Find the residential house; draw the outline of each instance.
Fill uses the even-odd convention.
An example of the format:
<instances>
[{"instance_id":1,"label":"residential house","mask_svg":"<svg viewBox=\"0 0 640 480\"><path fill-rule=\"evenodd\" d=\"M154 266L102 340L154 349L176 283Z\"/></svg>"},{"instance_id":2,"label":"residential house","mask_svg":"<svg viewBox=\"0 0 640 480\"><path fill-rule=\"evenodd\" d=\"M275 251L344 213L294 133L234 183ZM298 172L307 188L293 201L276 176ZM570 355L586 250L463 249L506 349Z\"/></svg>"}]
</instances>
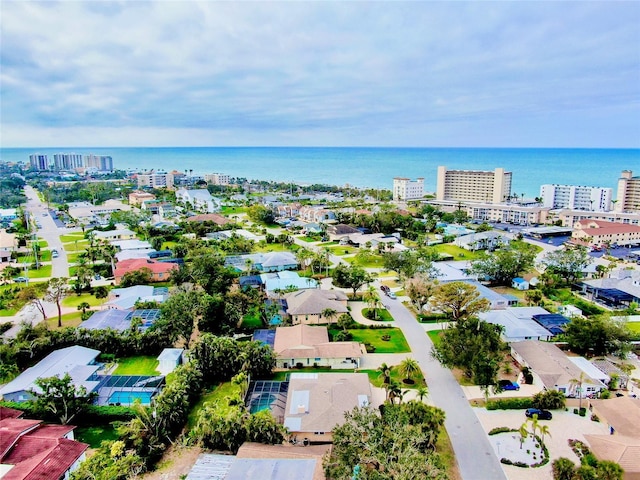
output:
<instances>
[{"instance_id":1,"label":"residential house","mask_svg":"<svg viewBox=\"0 0 640 480\"><path fill-rule=\"evenodd\" d=\"M299 208L299 212L298 217L303 220L308 222L321 223L335 220L336 218L335 212L324 207L318 206L303 206Z\"/></svg>"},{"instance_id":2,"label":"residential house","mask_svg":"<svg viewBox=\"0 0 640 480\"><path fill-rule=\"evenodd\" d=\"M11 262L11 256L12 252L10 250L6 249L0 249L0 263L7 263Z\"/></svg>"},{"instance_id":3,"label":"residential house","mask_svg":"<svg viewBox=\"0 0 640 480\"><path fill-rule=\"evenodd\" d=\"M97 388L99 383L95 372L101 367L96 362L96 358L100 353L99 351L76 345L56 350L9 382L0 389L0 395L5 401L24 402L33 399L32 391L39 392L40 388L35 383L37 379L55 376L62 378L65 374L69 374L75 387L85 387L89 394Z\"/></svg>"},{"instance_id":4,"label":"residential house","mask_svg":"<svg viewBox=\"0 0 640 480\"><path fill-rule=\"evenodd\" d=\"M145 202L155 200L156 196L154 194L146 192L137 191L129 194L129 204L133 206L141 205Z\"/></svg>"},{"instance_id":5,"label":"residential house","mask_svg":"<svg viewBox=\"0 0 640 480\"><path fill-rule=\"evenodd\" d=\"M201 453L185 480L326 480L323 467L323 458L330 449L330 445L305 445L305 449L294 445L268 445L256 443L245 442L240 448L235 456L207 453Z\"/></svg>"},{"instance_id":6,"label":"residential house","mask_svg":"<svg viewBox=\"0 0 640 480\"><path fill-rule=\"evenodd\" d=\"M296 290L300 291L306 289L317 289L319 286L318 282L314 279L309 277L301 277L297 272L289 271L279 271L281 272L264 273L259 276L266 292L269 297L279 296L281 292Z\"/></svg>"},{"instance_id":7,"label":"residential house","mask_svg":"<svg viewBox=\"0 0 640 480\"><path fill-rule=\"evenodd\" d=\"M281 252L272 252L253 254L234 256L228 256L225 260L225 264L231 266L240 271L257 270L263 272L274 272L286 270L294 270L298 268L298 262L295 256L292 252L285 251Z\"/></svg>"},{"instance_id":8,"label":"residential house","mask_svg":"<svg viewBox=\"0 0 640 480\"><path fill-rule=\"evenodd\" d=\"M124 288L117 288L110 290L109 294L108 301L103 304L103 308L112 309L128 310L133 309L136 303L140 301L144 302L151 301L159 303L163 303L168 297L168 291L167 287L160 287L138 285Z\"/></svg>"},{"instance_id":9,"label":"residential house","mask_svg":"<svg viewBox=\"0 0 640 480\"><path fill-rule=\"evenodd\" d=\"M454 242L455 245L470 251L485 250L493 250L509 242L509 238L502 233L495 231L485 231L457 237Z\"/></svg>"},{"instance_id":10,"label":"residential house","mask_svg":"<svg viewBox=\"0 0 640 480\"><path fill-rule=\"evenodd\" d=\"M125 310L109 309L95 312L77 328L91 330L104 330L109 329L123 332L131 329L132 323L135 319L140 319L138 330L143 332L153 325L160 316L160 309L145 309Z\"/></svg>"},{"instance_id":11,"label":"residential house","mask_svg":"<svg viewBox=\"0 0 640 480\"><path fill-rule=\"evenodd\" d=\"M343 240L348 241L350 235L362 233L358 229L344 224L337 224L335 225L331 225L327 227L326 232L330 241L339 241Z\"/></svg>"},{"instance_id":12,"label":"residential house","mask_svg":"<svg viewBox=\"0 0 640 480\"><path fill-rule=\"evenodd\" d=\"M517 277L512 279L512 288L523 291L529 289L529 282L523 278L521 277Z\"/></svg>"},{"instance_id":13,"label":"residential house","mask_svg":"<svg viewBox=\"0 0 640 480\"><path fill-rule=\"evenodd\" d=\"M71 474L85 459L85 452L89 445L74 440L73 431L76 427L69 425L62 425L44 424L39 420L29 420L18 418L22 412L0 406L0 477L6 480L34 480L38 479L57 480L68 480Z\"/></svg>"},{"instance_id":14,"label":"residential house","mask_svg":"<svg viewBox=\"0 0 640 480\"><path fill-rule=\"evenodd\" d=\"M347 307L347 297L342 291L334 290L307 289L289 293L284 295L285 304L285 313L290 319L292 324L316 324L335 323L340 315L348 312ZM337 313L331 317L327 318L322 313L328 309L332 310Z\"/></svg>"},{"instance_id":15,"label":"residential house","mask_svg":"<svg viewBox=\"0 0 640 480\"><path fill-rule=\"evenodd\" d=\"M489 323L502 326L502 338L507 342L519 342L527 340L550 340L554 335L534 320L533 316L537 314L545 314L549 312L540 307L508 307L503 310L494 310L487 312L483 312L478 315L480 319Z\"/></svg>"},{"instance_id":16,"label":"residential house","mask_svg":"<svg viewBox=\"0 0 640 480\"><path fill-rule=\"evenodd\" d=\"M160 282L169 280L171 273L179 268L176 263L162 262L146 259L129 259L117 263L114 274L115 280L115 284L119 285L123 277L126 273L143 269L148 269L151 274L151 282Z\"/></svg>"},{"instance_id":17,"label":"residential house","mask_svg":"<svg viewBox=\"0 0 640 480\"><path fill-rule=\"evenodd\" d=\"M558 313L568 317L578 317L582 316L582 310L577 307L573 305L562 305L558 307Z\"/></svg>"},{"instance_id":18,"label":"residential house","mask_svg":"<svg viewBox=\"0 0 640 480\"><path fill-rule=\"evenodd\" d=\"M586 280L581 282L578 287L585 296L592 301L603 304L613 309L625 309L629 307L632 302L640 303L640 272L632 270L615 270L609 274L609 278L603 278Z\"/></svg>"},{"instance_id":19,"label":"residential house","mask_svg":"<svg viewBox=\"0 0 640 480\"><path fill-rule=\"evenodd\" d=\"M231 220L219 214L213 213L206 214L200 214L188 217L185 221L192 222L199 222L197 223L206 222L210 222L214 223L219 226L226 225L233 222Z\"/></svg>"},{"instance_id":20,"label":"residential house","mask_svg":"<svg viewBox=\"0 0 640 480\"><path fill-rule=\"evenodd\" d=\"M276 368L288 368L312 366L316 367L328 367L341 369L358 368L363 354L363 347L357 342L348 341L342 342L330 342L327 328L323 326L314 326L300 324L288 327L277 327L273 348L277 355Z\"/></svg>"},{"instance_id":21,"label":"residential house","mask_svg":"<svg viewBox=\"0 0 640 480\"><path fill-rule=\"evenodd\" d=\"M297 203L290 203L288 204L280 204L275 207L277 217L285 217L289 218L293 217L297 217L300 213L301 204Z\"/></svg>"},{"instance_id":22,"label":"residential house","mask_svg":"<svg viewBox=\"0 0 640 480\"><path fill-rule=\"evenodd\" d=\"M135 239L123 240L113 240L109 242L114 246L117 247L119 251L132 250L154 250L151 244L147 241L140 240L133 238Z\"/></svg>"},{"instance_id":23,"label":"residential house","mask_svg":"<svg viewBox=\"0 0 640 480\"><path fill-rule=\"evenodd\" d=\"M192 205L194 209L203 211L207 213L213 213L220 210L221 206L219 200L211 196L210 192L206 189L196 189L192 190L184 189L180 189L176 191L176 200L181 203Z\"/></svg>"},{"instance_id":24,"label":"residential house","mask_svg":"<svg viewBox=\"0 0 640 480\"><path fill-rule=\"evenodd\" d=\"M610 435L584 435L592 452L598 460L612 461L619 464L624 469L623 480L640 480L640 433L637 428L640 423L640 402L636 399L625 397L619 397L606 400L589 400L589 407L592 413L608 426Z\"/></svg>"},{"instance_id":25,"label":"residential house","mask_svg":"<svg viewBox=\"0 0 640 480\"><path fill-rule=\"evenodd\" d=\"M344 423L344 414L358 407L370 405L372 400L372 391L368 376L364 373L291 373L285 411L284 426L295 436L300 440L306 439L310 442L327 443L332 441L332 432L335 427Z\"/></svg>"},{"instance_id":26,"label":"residential house","mask_svg":"<svg viewBox=\"0 0 640 480\"><path fill-rule=\"evenodd\" d=\"M128 240L136 238L136 233L128 229L115 229L117 230L101 231L94 230L93 235L96 240L109 241L107 242L122 240Z\"/></svg>"},{"instance_id":27,"label":"residential house","mask_svg":"<svg viewBox=\"0 0 640 480\"><path fill-rule=\"evenodd\" d=\"M562 392L568 397L585 397L596 394L607 387L604 383L597 379L592 378L577 365L569 360L565 353L554 344L530 340L511 343L511 353L514 359L522 366L529 368L534 378L534 384L542 386L548 390L556 390ZM582 392L577 380L582 376Z\"/></svg>"}]
</instances>

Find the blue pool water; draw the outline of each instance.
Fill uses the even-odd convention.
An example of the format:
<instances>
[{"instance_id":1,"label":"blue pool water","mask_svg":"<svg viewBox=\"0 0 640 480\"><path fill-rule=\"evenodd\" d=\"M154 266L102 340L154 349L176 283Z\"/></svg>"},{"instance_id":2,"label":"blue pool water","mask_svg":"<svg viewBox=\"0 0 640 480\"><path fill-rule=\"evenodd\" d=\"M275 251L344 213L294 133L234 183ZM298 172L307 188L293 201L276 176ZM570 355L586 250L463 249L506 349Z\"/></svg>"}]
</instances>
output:
<instances>
[{"instance_id":1,"label":"blue pool water","mask_svg":"<svg viewBox=\"0 0 640 480\"><path fill-rule=\"evenodd\" d=\"M133 405L138 398L142 405L149 405L151 402L152 392L138 392L118 391L111 394L108 401L109 404L113 403L114 404L119 403L122 405Z\"/></svg>"}]
</instances>

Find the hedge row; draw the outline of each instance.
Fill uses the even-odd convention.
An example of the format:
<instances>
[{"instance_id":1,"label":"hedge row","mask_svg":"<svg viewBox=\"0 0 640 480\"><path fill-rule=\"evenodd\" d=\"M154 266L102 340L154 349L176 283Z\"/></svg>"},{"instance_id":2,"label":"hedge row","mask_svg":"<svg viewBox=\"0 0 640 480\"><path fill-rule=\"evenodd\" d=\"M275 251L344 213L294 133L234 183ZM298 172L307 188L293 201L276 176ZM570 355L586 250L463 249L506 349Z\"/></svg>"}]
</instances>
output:
<instances>
[{"instance_id":1,"label":"hedge row","mask_svg":"<svg viewBox=\"0 0 640 480\"><path fill-rule=\"evenodd\" d=\"M487 402L486 406L487 410L500 410L521 409L532 408L534 407L532 398L506 398L504 399L494 400Z\"/></svg>"}]
</instances>

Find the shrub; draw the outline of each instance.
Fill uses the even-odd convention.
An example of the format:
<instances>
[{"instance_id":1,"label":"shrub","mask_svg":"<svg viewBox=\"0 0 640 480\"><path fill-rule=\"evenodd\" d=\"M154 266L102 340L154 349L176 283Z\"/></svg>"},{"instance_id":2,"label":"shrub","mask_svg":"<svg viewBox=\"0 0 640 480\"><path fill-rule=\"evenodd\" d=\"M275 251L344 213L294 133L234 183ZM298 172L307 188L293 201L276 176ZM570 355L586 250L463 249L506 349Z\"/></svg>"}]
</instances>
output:
<instances>
[{"instance_id":1,"label":"shrub","mask_svg":"<svg viewBox=\"0 0 640 480\"><path fill-rule=\"evenodd\" d=\"M0 335L4 334L7 331L13 327L13 323L11 322L5 322L1 324L0 325Z\"/></svg>"},{"instance_id":2,"label":"shrub","mask_svg":"<svg viewBox=\"0 0 640 480\"><path fill-rule=\"evenodd\" d=\"M508 427L496 427L489 431L488 435L493 435L501 433L513 431L514 430Z\"/></svg>"},{"instance_id":3,"label":"shrub","mask_svg":"<svg viewBox=\"0 0 640 480\"><path fill-rule=\"evenodd\" d=\"M563 393L556 390L549 390L537 393L533 398L533 404L535 408L544 409L546 410L561 409L565 407L566 399Z\"/></svg>"},{"instance_id":4,"label":"shrub","mask_svg":"<svg viewBox=\"0 0 640 480\"><path fill-rule=\"evenodd\" d=\"M486 406L487 410L497 410L520 409L533 408L533 400L530 398L504 398L506 399L501 399L487 402Z\"/></svg>"},{"instance_id":5,"label":"shrub","mask_svg":"<svg viewBox=\"0 0 640 480\"><path fill-rule=\"evenodd\" d=\"M609 399L611 396L611 392L607 389L605 389L601 391L599 395L600 399Z\"/></svg>"},{"instance_id":6,"label":"shrub","mask_svg":"<svg viewBox=\"0 0 640 480\"><path fill-rule=\"evenodd\" d=\"M599 422L600 421L599 418L596 414L592 414L591 416L591 420L595 422Z\"/></svg>"},{"instance_id":7,"label":"shrub","mask_svg":"<svg viewBox=\"0 0 640 480\"><path fill-rule=\"evenodd\" d=\"M586 407L581 407L579 411L579 415L583 417L586 415L586 409L587 411Z\"/></svg>"},{"instance_id":8,"label":"shrub","mask_svg":"<svg viewBox=\"0 0 640 480\"><path fill-rule=\"evenodd\" d=\"M500 462L507 465L513 465L513 462L509 459L505 458L501 458Z\"/></svg>"},{"instance_id":9,"label":"shrub","mask_svg":"<svg viewBox=\"0 0 640 480\"><path fill-rule=\"evenodd\" d=\"M513 462L513 465L518 467L525 468L529 468L529 465L526 463L519 461L515 461L517 462Z\"/></svg>"},{"instance_id":10,"label":"shrub","mask_svg":"<svg viewBox=\"0 0 640 480\"><path fill-rule=\"evenodd\" d=\"M574 414L578 415L578 413L579 413L577 408L574 408L573 411Z\"/></svg>"},{"instance_id":11,"label":"shrub","mask_svg":"<svg viewBox=\"0 0 640 480\"><path fill-rule=\"evenodd\" d=\"M352 332L346 331L339 331L333 336L333 340L339 342L344 341L348 341L352 340L353 336Z\"/></svg>"},{"instance_id":12,"label":"shrub","mask_svg":"<svg viewBox=\"0 0 640 480\"><path fill-rule=\"evenodd\" d=\"M522 371L524 378L524 383L527 384L532 384L533 382L533 375L528 367L523 367L521 371Z\"/></svg>"}]
</instances>

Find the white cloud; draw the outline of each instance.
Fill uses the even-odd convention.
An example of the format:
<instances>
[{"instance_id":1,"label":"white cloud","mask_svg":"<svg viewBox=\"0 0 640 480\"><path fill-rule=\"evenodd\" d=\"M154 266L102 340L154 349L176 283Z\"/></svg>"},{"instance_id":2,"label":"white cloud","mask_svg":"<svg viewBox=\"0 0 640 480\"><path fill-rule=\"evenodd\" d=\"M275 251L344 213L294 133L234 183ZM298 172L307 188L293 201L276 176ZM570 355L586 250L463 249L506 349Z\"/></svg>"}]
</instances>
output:
<instances>
[{"instance_id":1,"label":"white cloud","mask_svg":"<svg viewBox=\"0 0 640 480\"><path fill-rule=\"evenodd\" d=\"M501 146L505 136L488 128L497 124L510 126L512 136L534 146L558 137L559 130L578 145L638 145L640 129L639 83L640 3L567 2L554 3L470 2L35 2L3 1L1 23L1 128L4 145L46 145L47 140L80 138L71 132L81 129L87 144L131 144L132 135L165 144L169 138L180 144L250 144L346 144L433 145L444 139L451 145L469 145L469 121L485 144ZM609 129L612 118L627 128ZM607 110L602 116L583 114ZM528 131L517 130L517 125L527 125Z\"/></svg>"}]
</instances>

